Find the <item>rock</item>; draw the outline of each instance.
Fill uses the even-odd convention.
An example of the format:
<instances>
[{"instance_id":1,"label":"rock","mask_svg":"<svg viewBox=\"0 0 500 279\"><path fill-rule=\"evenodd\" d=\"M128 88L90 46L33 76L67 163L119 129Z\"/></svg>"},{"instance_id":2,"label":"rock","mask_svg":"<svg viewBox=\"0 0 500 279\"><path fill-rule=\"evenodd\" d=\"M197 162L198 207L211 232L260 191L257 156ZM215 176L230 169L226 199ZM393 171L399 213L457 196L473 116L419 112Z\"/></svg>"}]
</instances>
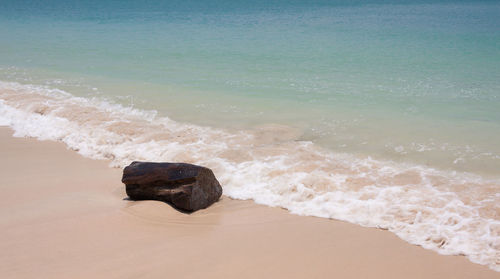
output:
<instances>
[{"instance_id":1,"label":"rock","mask_svg":"<svg viewBox=\"0 0 500 279\"><path fill-rule=\"evenodd\" d=\"M157 200L170 203L176 208L187 211L194 211L208 207L219 199L222 194L222 188L211 170L205 167L184 163L163 163L141 162L133 162L123 170L123 174L122 181L126 186L127 195L134 200Z\"/></svg>"}]
</instances>

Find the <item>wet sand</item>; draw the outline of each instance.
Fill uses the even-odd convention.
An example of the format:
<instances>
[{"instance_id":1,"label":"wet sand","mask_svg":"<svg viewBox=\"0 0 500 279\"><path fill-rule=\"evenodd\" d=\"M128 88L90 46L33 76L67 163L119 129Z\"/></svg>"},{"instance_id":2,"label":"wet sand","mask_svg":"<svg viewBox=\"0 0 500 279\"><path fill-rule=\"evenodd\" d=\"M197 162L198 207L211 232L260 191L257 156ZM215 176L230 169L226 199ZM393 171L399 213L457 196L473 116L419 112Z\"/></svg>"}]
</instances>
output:
<instances>
[{"instance_id":1,"label":"wet sand","mask_svg":"<svg viewBox=\"0 0 500 279\"><path fill-rule=\"evenodd\" d=\"M134 202L127 199L121 179L121 170L108 168L108 162L86 159L59 143L12 137L11 129L1 127L0 132L0 171L2 195L0 205L0 278L7 278L280 278L500 278L500 273L470 262L464 256L444 256L407 243L388 231L363 227L343 222L319 218L295 216L282 209L257 205L250 201L232 200L225 196L217 203L206 209L190 214L181 213L164 203L153 201Z\"/></svg>"}]
</instances>

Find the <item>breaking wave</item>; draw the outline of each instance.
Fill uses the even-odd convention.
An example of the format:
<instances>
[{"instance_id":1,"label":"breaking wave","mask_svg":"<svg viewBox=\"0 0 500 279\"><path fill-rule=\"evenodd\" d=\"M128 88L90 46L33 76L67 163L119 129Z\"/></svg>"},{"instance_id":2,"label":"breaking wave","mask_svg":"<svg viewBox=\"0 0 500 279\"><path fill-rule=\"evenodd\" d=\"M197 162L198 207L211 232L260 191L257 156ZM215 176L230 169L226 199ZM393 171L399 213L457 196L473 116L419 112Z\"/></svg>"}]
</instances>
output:
<instances>
[{"instance_id":1,"label":"breaking wave","mask_svg":"<svg viewBox=\"0 0 500 279\"><path fill-rule=\"evenodd\" d=\"M464 254L473 262L485 265L500 272L500 181L483 178L472 174L438 170L428 167L377 160L336 153L319 147L312 142L300 141L301 132L286 126L270 125L234 132L177 122L153 112L127 107L97 98L77 97L56 88L0 82L0 125L9 126L15 131L15 136L60 141L84 156L96 159L109 159L112 167L123 167L135 160L164 161L179 161L200 164L211 168L219 179L227 196L238 199L251 199L260 204L282 207L295 214L338 219L366 226L387 229L410 243L445 254Z\"/></svg>"}]
</instances>

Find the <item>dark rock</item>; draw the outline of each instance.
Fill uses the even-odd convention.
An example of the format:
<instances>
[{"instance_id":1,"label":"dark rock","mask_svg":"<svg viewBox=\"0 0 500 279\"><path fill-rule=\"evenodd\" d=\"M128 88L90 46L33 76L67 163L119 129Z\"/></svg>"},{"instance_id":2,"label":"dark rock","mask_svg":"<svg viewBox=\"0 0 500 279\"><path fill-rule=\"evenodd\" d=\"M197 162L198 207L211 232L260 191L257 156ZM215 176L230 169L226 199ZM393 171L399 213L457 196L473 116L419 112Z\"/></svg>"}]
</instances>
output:
<instances>
[{"instance_id":1,"label":"dark rock","mask_svg":"<svg viewBox=\"0 0 500 279\"><path fill-rule=\"evenodd\" d=\"M208 207L219 199L222 194L222 188L211 170L205 167L184 163L163 163L141 162L133 162L123 170L123 174L122 181L126 186L127 195L134 200L157 200L167 202L180 209L188 211L194 211Z\"/></svg>"}]
</instances>

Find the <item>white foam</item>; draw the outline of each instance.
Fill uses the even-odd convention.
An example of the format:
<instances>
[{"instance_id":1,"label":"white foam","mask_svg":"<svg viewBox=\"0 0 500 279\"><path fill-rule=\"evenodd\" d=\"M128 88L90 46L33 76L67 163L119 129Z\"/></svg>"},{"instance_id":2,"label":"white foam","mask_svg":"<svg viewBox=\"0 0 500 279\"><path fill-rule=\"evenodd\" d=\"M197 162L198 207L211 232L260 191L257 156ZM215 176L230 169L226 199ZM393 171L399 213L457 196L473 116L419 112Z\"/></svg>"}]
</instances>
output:
<instances>
[{"instance_id":1,"label":"white foam","mask_svg":"<svg viewBox=\"0 0 500 279\"><path fill-rule=\"evenodd\" d=\"M8 118L3 116L4 115L0 114L0 126L10 126L10 122ZM1 107L2 100L0 100L0 105Z\"/></svg>"},{"instance_id":2,"label":"white foam","mask_svg":"<svg viewBox=\"0 0 500 279\"><path fill-rule=\"evenodd\" d=\"M309 142L297 141L298 133L281 126L269 126L250 131L231 133L224 130L181 123L157 116L156 112L139 110L94 98L82 98L54 88L0 82L0 125L7 125L13 128L16 136L26 136L61 141L84 156L97 159L109 159L113 167L122 167L135 160L168 161L180 161L201 164L212 168L223 185L225 194L236 199L253 199L258 203L286 208L295 214L339 219L366 226L388 229L407 241L444 254L464 254L472 261L500 271L500 223L498 214L500 203L500 182L484 179L475 175L446 172L420 166L399 164L367 158L358 158L345 154L337 154L320 148Z\"/></svg>"}]
</instances>

